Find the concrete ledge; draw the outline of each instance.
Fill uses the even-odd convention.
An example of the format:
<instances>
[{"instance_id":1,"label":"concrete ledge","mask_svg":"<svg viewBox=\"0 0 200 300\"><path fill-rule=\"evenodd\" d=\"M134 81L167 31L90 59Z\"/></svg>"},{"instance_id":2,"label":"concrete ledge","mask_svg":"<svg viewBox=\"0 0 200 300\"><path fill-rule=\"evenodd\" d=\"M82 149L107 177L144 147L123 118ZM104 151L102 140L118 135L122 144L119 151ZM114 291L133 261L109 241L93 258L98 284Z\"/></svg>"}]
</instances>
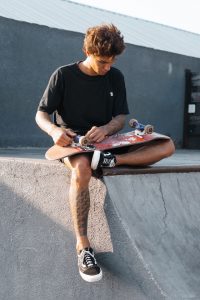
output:
<instances>
[{"instance_id":1,"label":"concrete ledge","mask_svg":"<svg viewBox=\"0 0 200 300\"><path fill-rule=\"evenodd\" d=\"M104 183L98 179L92 178L90 186L91 204L89 223L89 235L92 245L97 253L97 258L103 269L104 276L102 281L91 285L83 281L78 274L77 259L75 252L75 243L68 203L68 192L70 177L70 173L63 165L56 162L51 163L40 159L8 158L0 158L0 185L1 195L0 202L1 206L0 215L0 260L1 264L0 281L0 299L13 300L27 299L32 300L66 300L79 299L84 300L103 299L133 299L142 300L151 298L157 300L162 299L162 295L155 285L140 259L124 229L121 221L106 190Z\"/></svg>"},{"instance_id":2,"label":"concrete ledge","mask_svg":"<svg viewBox=\"0 0 200 300\"><path fill-rule=\"evenodd\" d=\"M119 176L119 172L124 172L124 168L116 168L118 173L113 176L106 176L100 179L93 177L90 184L91 206L89 220L89 236L103 270L104 276L102 281L91 285L83 281L78 274L77 259L75 252L75 241L73 233L68 203L68 192L70 180L70 171L58 162L48 162L36 151L30 155L21 156L21 151L16 156L6 153L0 157L0 189L1 195L0 202L1 206L0 215L0 260L1 264L0 281L0 299L13 300L29 299L34 300L61 300L126 299L148 300L175 299L197 299L200 292L198 281L199 269L195 262L199 260L198 246L199 218L199 184L200 172L198 172L199 152L194 152L193 155L183 152L170 160L165 160L149 169L149 174L141 174L148 169L137 169L129 168L130 175ZM168 167L174 167L174 172L165 173ZM192 157L188 161L185 157Z\"/></svg>"},{"instance_id":3,"label":"concrete ledge","mask_svg":"<svg viewBox=\"0 0 200 300\"><path fill-rule=\"evenodd\" d=\"M170 173L181 173L196 172L200 172L200 165L184 165L180 166L176 165L178 166L156 166L142 167L144 168L138 167L140 168L134 167L123 166L112 168L104 168L101 175L99 176L107 176L126 175L146 174L151 174Z\"/></svg>"},{"instance_id":4,"label":"concrete ledge","mask_svg":"<svg viewBox=\"0 0 200 300\"><path fill-rule=\"evenodd\" d=\"M144 174L148 174L171 173L179 173L196 172L200 172L200 151L196 150L177 150L175 154L174 155L155 164L151 166L145 167L136 167L120 166L116 168L104 168L102 174L104 176L110 176L121 175L128 174L126 175Z\"/></svg>"},{"instance_id":5,"label":"concrete ledge","mask_svg":"<svg viewBox=\"0 0 200 300\"><path fill-rule=\"evenodd\" d=\"M116 175L135 174L148 174L163 173L196 172L200 171L200 150L177 150L173 156L163 160L157 163L152 166L146 167L136 167L122 166L114 168L105 168L100 172L93 174L97 177L110 176ZM6 159L14 161L19 160L19 161L23 160L27 161L38 161L42 164L49 164L58 166L59 163L56 161L52 162L45 160L44 155L46 151L46 148L0 148L0 159Z\"/></svg>"}]
</instances>

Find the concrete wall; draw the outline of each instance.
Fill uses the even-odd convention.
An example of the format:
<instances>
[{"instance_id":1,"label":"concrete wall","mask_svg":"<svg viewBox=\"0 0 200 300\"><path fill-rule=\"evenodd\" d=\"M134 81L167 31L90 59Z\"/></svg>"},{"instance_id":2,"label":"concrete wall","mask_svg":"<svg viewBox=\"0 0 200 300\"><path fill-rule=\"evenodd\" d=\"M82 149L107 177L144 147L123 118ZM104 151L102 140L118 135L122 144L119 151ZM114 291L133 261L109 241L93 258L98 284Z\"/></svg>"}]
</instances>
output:
<instances>
[{"instance_id":1,"label":"concrete wall","mask_svg":"<svg viewBox=\"0 0 200 300\"><path fill-rule=\"evenodd\" d=\"M82 46L83 35L82 34L49 28L45 26L41 26L7 19L0 17L0 59L1 63L0 74L0 112L1 116L0 121L0 147L18 147L22 146L27 147L44 147L48 146L52 143L51 139L41 132L37 127L34 119L37 106L52 72L59 66L83 59ZM154 124L156 131L171 135L177 146L181 148L182 142L184 111L184 90L185 86L184 77L184 73L185 69L190 69L195 72L200 70L200 59L192 58L184 56L131 45L127 45L126 51L118 60L116 64L123 72L126 80L128 99L131 113L130 117L137 117L141 122Z\"/></svg>"},{"instance_id":2,"label":"concrete wall","mask_svg":"<svg viewBox=\"0 0 200 300\"><path fill-rule=\"evenodd\" d=\"M92 178L90 184L90 195L91 199L88 234L92 246L95 250L97 259L103 270L103 279L99 282L92 284L83 281L78 272L74 233L69 209L68 194L70 179L70 172L61 164L57 162L50 162L40 159L13 157L0 157L0 280L0 300L94 300L122 300L162 300L199 299L200 290L199 281L200 268L199 261L200 227L199 216L200 172L187 173L145 174L106 176L103 180Z\"/></svg>"},{"instance_id":3,"label":"concrete wall","mask_svg":"<svg viewBox=\"0 0 200 300\"><path fill-rule=\"evenodd\" d=\"M97 254L97 258L103 270L103 279L99 282L92 284L83 281L78 272L75 241L68 202L68 193L70 178L70 172L61 164L54 162L50 163L42 160L7 158L0 158L0 189L1 193L0 202L1 207L0 214L0 300L7 300L80 300L91 300L95 299L104 300L110 299L121 300L135 299L140 300L160 300L164 299L138 255L127 235L111 201L106 192L105 186L102 181L92 178L90 186L91 201L88 233L92 246Z\"/></svg>"}]
</instances>

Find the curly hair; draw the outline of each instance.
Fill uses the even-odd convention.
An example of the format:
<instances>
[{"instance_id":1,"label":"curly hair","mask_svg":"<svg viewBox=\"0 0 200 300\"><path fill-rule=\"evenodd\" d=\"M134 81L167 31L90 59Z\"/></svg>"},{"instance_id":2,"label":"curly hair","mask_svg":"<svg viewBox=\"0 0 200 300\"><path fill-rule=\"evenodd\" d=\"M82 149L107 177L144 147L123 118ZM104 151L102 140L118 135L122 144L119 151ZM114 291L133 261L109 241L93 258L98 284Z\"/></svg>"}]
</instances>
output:
<instances>
[{"instance_id":1,"label":"curly hair","mask_svg":"<svg viewBox=\"0 0 200 300\"><path fill-rule=\"evenodd\" d=\"M112 24L103 24L101 25L89 28L86 33L84 40L83 47L83 51L86 52L86 50L89 54L93 54L99 56L107 56L109 57L118 55L122 53L125 48L124 38L120 31L117 28L117 27Z\"/></svg>"}]
</instances>

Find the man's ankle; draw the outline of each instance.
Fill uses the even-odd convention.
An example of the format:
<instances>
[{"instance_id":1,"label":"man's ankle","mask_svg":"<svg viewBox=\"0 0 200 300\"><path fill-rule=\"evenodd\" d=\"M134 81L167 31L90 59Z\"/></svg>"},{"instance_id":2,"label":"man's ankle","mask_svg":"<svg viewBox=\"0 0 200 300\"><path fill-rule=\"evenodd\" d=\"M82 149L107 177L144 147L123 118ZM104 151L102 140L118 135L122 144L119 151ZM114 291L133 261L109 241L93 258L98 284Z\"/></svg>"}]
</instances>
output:
<instances>
[{"instance_id":1,"label":"man's ankle","mask_svg":"<svg viewBox=\"0 0 200 300\"><path fill-rule=\"evenodd\" d=\"M76 249L78 254L79 252L80 254L80 251L86 248L90 248L90 244L88 240L87 241L85 240L86 241L77 242Z\"/></svg>"},{"instance_id":2,"label":"man's ankle","mask_svg":"<svg viewBox=\"0 0 200 300\"><path fill-rule=\"evenodd\" d=\"M76 249L77 253L79 254L83 249L90 248L90 245L86 245L88 246L78 247Z\"/></svg>"}]
</instances>

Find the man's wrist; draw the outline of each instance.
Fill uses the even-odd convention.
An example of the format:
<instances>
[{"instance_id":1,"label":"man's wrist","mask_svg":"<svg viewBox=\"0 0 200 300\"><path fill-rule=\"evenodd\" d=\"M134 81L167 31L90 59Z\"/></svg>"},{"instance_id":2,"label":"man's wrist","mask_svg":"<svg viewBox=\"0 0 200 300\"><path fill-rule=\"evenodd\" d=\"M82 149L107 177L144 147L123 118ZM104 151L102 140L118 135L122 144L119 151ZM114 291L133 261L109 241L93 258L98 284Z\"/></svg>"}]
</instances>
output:
<instances>
[{"instance_id":1,"label":"man's wrist","mask_svg":"<svg viewBox=\"0 0 200 300\"><path fill-rule=\"evenodd\" d=\"M117 125L116 127L116 122L114 123L113 121L113 124L111 123L112 121L108 124L103 126L105 127L104 128L105 136L109 136L115 133L119 130L118 127Z\"/></svg>"},{"instance_id":2,"label":"man's wrist","mask_svg":"<svg viewBox=\"0 0 200 300\"><path fill-rule=\"evenodd\" d=\"M105 136L109 136L110 134L109 126L108 125L104 125L103 128Z\"/></svg>"}]
</instances>

